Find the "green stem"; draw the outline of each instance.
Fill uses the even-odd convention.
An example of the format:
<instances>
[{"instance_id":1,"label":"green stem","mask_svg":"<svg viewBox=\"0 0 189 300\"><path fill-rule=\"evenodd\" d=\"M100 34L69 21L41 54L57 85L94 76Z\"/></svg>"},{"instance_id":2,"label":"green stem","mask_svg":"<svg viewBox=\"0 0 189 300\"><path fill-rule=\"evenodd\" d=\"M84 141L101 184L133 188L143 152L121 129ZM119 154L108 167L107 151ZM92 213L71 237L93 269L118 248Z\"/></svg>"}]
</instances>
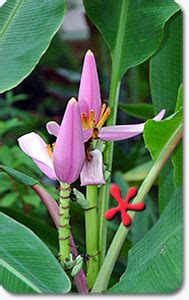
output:
<instances>
[{"instance_id":1,"label":"green stem","mask_svg":"<svg viewBox=\"0 0 189 300\"><path fill-rule=\"evenodd\" d=\"M129 228L126 227L121 223L118 229L110 246L106 256L103 264L101 268L96 281L92 290L92 293L99 293L106 290L109 282L110 277L119 254L128 232ZM143 200L149 191L155 181L159 175L159 173L174 149L181 139L182 137L182 124L181 124L167 143L164 147L161 152L140 188L137 195L132 203L137 203ZM132 211L128 213L132 219L136 216L136 212Z\"/></svg>"},{"instance_id":2,"label":"green stem","mask_svg":"<svg viewBox=\"0 0 189 300\"><path fill-rule=\"evenodd\" d=\"M119 23L118 24L114 50L113 48L112 53L112 67L110 85L110 91L108 104L111 109L111 114L107 122L107 126L115 125L117 116L118 104L121 80L122 75L120 70L121 68L121 62L123 47L125 30L127 19L128 14L129 0L122 0L121 2ZM104 214L107 209L109 205L109 200L110 196L109 194L110 182L110 178L106 185L102 189L99 210L99 241L100 261L100 266L102 265L105 255L106 250L107 230L107 223L104 219ZM114 147L113 142L109 142L106 149L104 156L104 161L110 173L112 169L113 153Z\"/></svg>"},{"instance_id":3,"label":"green stem","mask_svg":"<svg viewBox=\"0 0 189 300\"><path fill-rule=\"evenodd\" d=\"M60 260L63 265L65 260L65 259L69 259L70 249L69 239L70 233L70 215L69 211L70 207L70 194L71 190L70 185L65 183L61 183L60 185L60 189L59 214L59 242L60 256Z\"/></svg>"},{"instance_id":4,"label":"green stem","mask_svg":"<svg viewBox=\"0 0 189 300\"><path fill-rule=\"evenodd\" d=\"M104 215L109 205L109 198L110 178L104 187L101 188L99 206L99 242L100 262L100 266L102 265L105 255L106 250L107 230L107 223L105 219L104 220ZM110 87L110 92L108 105L110 106L111 110L111 114L108 120L107 121L107 126L114 125L116 122L118 105L118 101L120 88L120 81L118 78L118 72L117 67L113 62L112 69ZM113 151L114 147L113 142L108 142L107 145L106 149L104 153L104 162L106 165L108 170L111 172L112 168L113 155Z\"/></svg>"},{"instance_id":5,"label":"green stem","mask_svg":"<svg viewBox=\"0 0 189 300\"><path fill-rule=\"evenodd\" d=\"M99 259L98 260L99 255L98 246L98 233L97 206L98 190L97 186L87 186L86 191L86 197L89 202L89 207L85 212L85 217L86 239L86 252L89 258L87 262L87 285L90 290L93 286L95 281L98 273Z\"/></svg>"},{"instance_id":6,"label":"green stem","mask_svg":"<svg viewBox=\"0 0 189 300\"><path fill-rule=\"evenodd\" d=\"M117 35L115 43L115 47L112 53L112 67L110 85L110 91L108 104L111 109L111 114L107 122L107 126L115 125L116 123L118 106L118 102L121 82L120 67L121 62L121 58L123 47L125 28L127 20L127 14L129 2L128 0L123 0L121 6L120 10L121 12L117 31ZM102 189L99 210L99 240L100 262L100 266L102 265L105 255L106 251L107 229L107 223L105 219L104 220L104 215L109 205L109 200L110 196L109 194L110 182L110 178L106 185ZM111 173L112 168L113 154L114 146L113 142L109 142L105 151L104 156L104 162Z\"/></svg>"}]
</instances>

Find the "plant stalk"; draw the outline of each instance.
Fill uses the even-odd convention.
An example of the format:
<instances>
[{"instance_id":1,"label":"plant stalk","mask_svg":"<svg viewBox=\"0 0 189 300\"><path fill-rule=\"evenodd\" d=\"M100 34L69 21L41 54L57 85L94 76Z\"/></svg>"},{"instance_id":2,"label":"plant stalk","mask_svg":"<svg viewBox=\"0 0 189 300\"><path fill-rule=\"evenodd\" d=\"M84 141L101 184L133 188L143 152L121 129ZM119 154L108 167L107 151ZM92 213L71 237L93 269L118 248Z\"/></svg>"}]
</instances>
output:
<instances>
[{"instance_id":1,"label":"plant stalk","mask_svg":"<svg viewBox=\"0 0 189 300\"><path fill-rule=\"evenodd\" d=\"M100 266L102 265L105 255L106 251L107 233L107 222L104 217L104 215L109 206L109 202L110 196L109 192L110 186L110 182L111 178L109 178L109 179L106 183L101 189L100 193L99 210L99 248L100 256L99 260ZM111 114L108 120L107 121L107 126L115 125L117 116L118 104L119 95L120 87L121 82L118 76L118 70L116 64L112 63L112 68L110 86L110 91L108 104L111 110ZM108 170L111 174L113 157L114 143L112 142L108 142L104 153L104 162L107 167Z\"/></svg>"},{"instance_id":2,"label":"plant stalk","mask_svg":"<svg viewBox=\"0 0 189 300\"><path fill-rule=\"evenodd\" d=\"M69 241L70 233L70 211L69 213L70 207L70 195L71 189L69 184L64 183L60 183L60 192L59 211L59 238L60 260L63 265L65 260L65 259L69 259L70 251L70 245Z\"/></svg>"},{"instance_id":3,"label":"plant stalk","mask_svg":"<svg viewBox=\"0 0 189 300\"><path fill-rule=\"evenodd\" d=\"M47 208L56 227L59 229L59 208L57 203L52 197L41 185L37 184L30 187L39 195L39 196L44 203ZM78 292L82 294L87 294L88 292L85 274L82 268L75 276L74 279ZM70 238L69 236L70 248L72 253L76 258L78 255L78 253L77 248L74 241L71 231L70 232Z\"/></svg>"},{"instance_id":4,"label":"plant stalk","mask_svg":"<svg viewBox=\"0 0 189 300\"><path fill-rule=\"evenodd\" d=\"M87 294L88 292L86 281L85 273L84 272L82 268L75 276L74 279L77 289L80 294ZM78 252L72 235L70 231L70 237L69 239L71 251L75 258L76 257L78 256Z\"/></svg>"},{"instance_id":5,"label":"plant stalk","mask_svg":"<svg viewBox=\"0 0 189 300\"><path fill-rule=\"evenodd\" d=\"M86 197L89 203L89 208L85 210L85 219L86 241L86 253L88 257L87 266L87 285L90 290L93 286L95 281L98 273L99 261L98 240L98 227L97 210L97 206L98 190L97 186L87 186L86 191Z\"/></svg>"},{"instance_id":6,"label":"plant stalk","mask_svg":"<svg viewBox=\"0 0 189 300\"><path fill-rule=\"evenodd\" d=\"M126 227L121 223L118 229L110 246L106 256L103 264L101 268L96 281L92 290L92 293L100 293L106 290L109 282L110 277L119 254L128 232L130 228ZM144 200L145 197L151 188L153 184L159 175L160 172L169 157L181 139L182 137L182 123L175 132L174 134L164 147L155 162L148 174L146 178L143 182L139 190L137 195L132 203L137 203ZM136 212L132 211L128 213L132 219L136 216Z\"/></svg>"}]
</instances>

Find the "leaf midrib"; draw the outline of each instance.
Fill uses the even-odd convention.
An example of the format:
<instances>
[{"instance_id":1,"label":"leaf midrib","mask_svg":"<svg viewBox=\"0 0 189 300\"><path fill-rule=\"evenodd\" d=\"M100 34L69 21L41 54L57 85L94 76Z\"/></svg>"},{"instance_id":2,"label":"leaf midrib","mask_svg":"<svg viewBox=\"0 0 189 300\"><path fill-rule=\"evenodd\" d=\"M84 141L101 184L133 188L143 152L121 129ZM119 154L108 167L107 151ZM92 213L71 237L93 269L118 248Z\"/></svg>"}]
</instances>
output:
<instances>
[{"instance_id":1,"label":"leaf midrib","mask_svg":"<svg viewBox=\"0 0 189 300\"><path fill-rule=\"evenodd\" d=\"M2 38L8 29L10 23L11 23L15 16L17 12L20 8L22 4L25 1L23 0L19 0L16 4L7 20L4 25L0 33L0 39Z\"/></svg>"},{"instance_id":2,"label":"leaf midrib","mask_svg":"<svg viewBox=\"0 0 189 300\"><path fill-rule=\"evenodd\" d=\"M121 12L118 25L118 29L116 37L115 46L113 50L112 49L112 54L113 64L114 64L117 71L119 73L120 64L122 55L122 51L123 47L124 39L125 28L127 21L129 2L131 0L123 0L122 3L121 8Z\"/></svg>"},{"instance_id":3,"label":"leaf midrib","mask_svg":"<svg viewBox=\"0 0 189 300\"><path fill-rule=\"evenodd\" d=\"M2 259L0 259L0 265L1 265L6 269L13 274L27 285L33 289L37 292L41 293L42 291L27 278L25 277L17 270L4 260Z\"/></svg>"}]
</instances>

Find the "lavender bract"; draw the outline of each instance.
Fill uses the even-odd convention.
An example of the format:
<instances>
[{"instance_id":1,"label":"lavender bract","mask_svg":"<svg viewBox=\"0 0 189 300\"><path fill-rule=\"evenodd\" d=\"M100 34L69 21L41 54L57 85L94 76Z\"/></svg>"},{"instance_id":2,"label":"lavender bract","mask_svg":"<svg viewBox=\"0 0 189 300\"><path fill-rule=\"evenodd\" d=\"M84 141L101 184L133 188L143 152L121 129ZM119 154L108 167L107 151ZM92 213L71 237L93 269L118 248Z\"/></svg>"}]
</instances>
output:
<instances>
[{"instance_id":1,"label":"lavender bract","mask_svg":"<svg viewBox=\"0 0 189 300\"><path fill-rule=\"evenodd\" d=\"M70 184L77 180L82 169L84 162L85 158L85 154L82 129L80 119L80 113L78 103L73 97L68 103L62 122L61 126L58 127L57 139L54 147L54 151L52 151L50 145L47 145L41 137L37 134L33 132L27 134L19 138L18 141L19 145L24 152L31 157L36 164L45 175L51 179L56 180Z\"/></svg>"}]
</instances>

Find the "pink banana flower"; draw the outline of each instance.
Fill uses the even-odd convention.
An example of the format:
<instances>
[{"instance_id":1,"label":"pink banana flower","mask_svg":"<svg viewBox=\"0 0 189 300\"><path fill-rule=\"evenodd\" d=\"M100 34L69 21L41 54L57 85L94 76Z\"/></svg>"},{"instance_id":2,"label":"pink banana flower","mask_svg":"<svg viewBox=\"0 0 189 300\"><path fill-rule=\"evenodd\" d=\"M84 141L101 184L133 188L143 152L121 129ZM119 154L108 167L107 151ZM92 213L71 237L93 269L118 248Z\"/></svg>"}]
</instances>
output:
<instances>
[{"instance_id":1,"label":"pink banana flower","mask_svg":"<svg viewBox=\"0 0 189 300\"><path fill-rule=\"evenodd\" d=\"M127 139L138 135L142 133L144 129L144 123L128 125L103 126L108 118L110 114L110 108L105 106L107 105L104 102L102 105L101 99L99 82L95 59L94 55L89 49L85 56L84 61L80 84L79 90L78 101L80 109L80 114L81 122L83 130L84 142L86 142L91 138L98 138L104 141L117 141ZM81 185L96 184L103 184L105 183L102 170L103 166L102 156L99 150L95 150L96 152L92 154L91 160L89 162L86 158L83 169L81 173ZM59 124L53 121L47 122L47 131L55 136L58 136L60 128ZM159 114L154 117L154 120L159 121L162 119L166 110L162 109ZM96 177L96 181L93 174L100 174Z\"/></svg>"},{"instance_id":2,"label":"pink banana flower","mask_svg":"<svg viewBox=\"0 0 189 300\"><path fill-rule=\"evenodd\" d=\"M82 128L80 118L79 104L73 97L68 103L61 125L58 131L56 142L53 151L51 150L51 146L46 144L44 140L40 136L34 132L32 132L20 137L18 140L19 145L24 153L30 156L42 172L48 177L53 180L58 180L70 184L77 180L83 167L85 159L85 153Z\"/></svg>"},{"instance_id":3,"label":"pink banana flower","mask_svg":"<svg viewBox=\"0 0 189 300\"><path fill-rule=\"evenodd\" d=\"M138 135L142 133L144 129L144 123L125 125L103 126L108 118L110 114L110 108L105 106L107 104L101 102L101 98L100 91L99 82L96 65L94 54L89 49L85 56L84 61L80 84L79 90L78 101L80 109L81 115L81 119L84 137L85 142L91 138L99 138L105 141L117 141L127 139ZM60 127L56 122L52 121L47 123L47 129L50 134L57 136L59 131ZM162 109L159 114L154 117L154 120L159 121L162 119L166 110Z\"/></svg>"}]
</instances>

